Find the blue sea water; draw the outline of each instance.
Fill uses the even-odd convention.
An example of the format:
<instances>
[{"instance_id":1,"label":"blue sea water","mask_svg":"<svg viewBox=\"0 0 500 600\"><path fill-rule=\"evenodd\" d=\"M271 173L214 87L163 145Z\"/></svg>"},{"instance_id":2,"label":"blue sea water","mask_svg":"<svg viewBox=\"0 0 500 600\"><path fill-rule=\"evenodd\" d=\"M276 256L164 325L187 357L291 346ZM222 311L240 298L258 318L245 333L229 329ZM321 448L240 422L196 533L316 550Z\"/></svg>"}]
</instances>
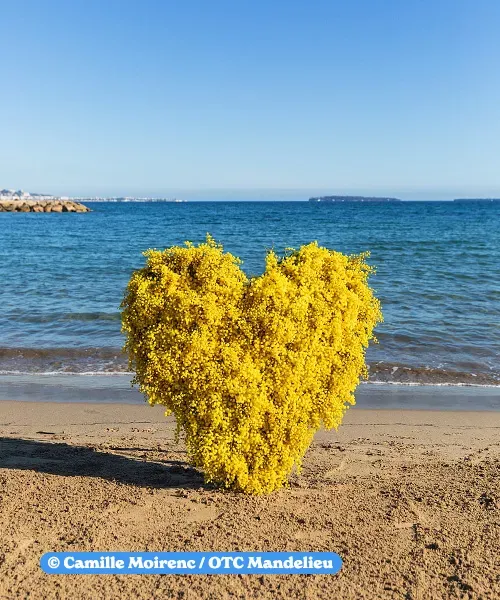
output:
<instances>
[{"instance_id":1,"label":"blue sea water","mask_svg":"<svg viewBox=\"0 0 500 600\"><path fill-rule=\"evenodd\" d=\"M345 253L371 252L369 262L378 269L370 281L381 301L385 320L376 331L380 344L371 346L367 354L372 382L500 385L500 203L405 202L396 204L362 203L313 204L305 202L191 202L183 203L90 203L91 214L0 213L0 374L27 373L107 373L127 371L127 362L121 351L124 340L120 331L120 303L131 272L144 264L143 250L205 240L207 232L244 261L242 268L250 275L263 273L265 252L273 247L278 252L316 240L322 245Z\"/></svg>"}]
</instances>

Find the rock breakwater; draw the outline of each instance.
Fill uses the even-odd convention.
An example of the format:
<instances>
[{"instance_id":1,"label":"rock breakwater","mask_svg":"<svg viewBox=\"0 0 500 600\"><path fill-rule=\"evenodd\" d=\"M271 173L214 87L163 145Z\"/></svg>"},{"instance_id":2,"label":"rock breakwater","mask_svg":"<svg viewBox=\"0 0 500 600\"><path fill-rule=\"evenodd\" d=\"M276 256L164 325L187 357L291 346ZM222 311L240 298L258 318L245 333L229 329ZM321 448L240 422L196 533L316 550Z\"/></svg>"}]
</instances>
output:
<instances>
[{"instance_id":1,"label":"rock breakwater","mask_svg":"<svg viewBox=\"0 0 500 600\"><path fill-rule=\"evenodd\" d=\"M68 212L79 213L90 212L89 208L81 203L69 200L2 200L0 203L0 212L28 212L47 213L52 212L59 213Z\"/></svg>"}]
</instances>

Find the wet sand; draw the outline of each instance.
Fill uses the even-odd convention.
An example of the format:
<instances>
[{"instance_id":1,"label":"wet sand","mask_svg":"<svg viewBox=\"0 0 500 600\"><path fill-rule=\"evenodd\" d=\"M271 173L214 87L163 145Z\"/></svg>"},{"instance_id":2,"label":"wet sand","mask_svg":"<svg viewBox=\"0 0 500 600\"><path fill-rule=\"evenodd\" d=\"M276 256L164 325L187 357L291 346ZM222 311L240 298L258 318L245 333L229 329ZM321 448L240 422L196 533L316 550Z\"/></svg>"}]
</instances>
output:
<instances>
[{"instance_id":1,"label":"wet sand","mask_svg":"<svg viewBox=\"0 0 500 600\"><path fill-rule=\"evenodd\" d=\"M131 386L132 374L96 374L92 375L57 373L51 374L1 374L0 379L0 399L42 402L55 402L64 404L77 402L90 403L111 403L144 405L144 397L135 386ZM412 409L425 410L500 411L500 386L418 385L395 385L388 383L361 383L356 392L357 409Z\"/></svg>"},{"instance_id":2,"label":"wet sand","mask_svg":"<svg viewBox=\"0 0 500 600\"><path fill-rule=\"evenodd\" d=\"M500 598L500 412L475 412L351 409L338 432L319 432L306 457L302 474L292 476L289 488L266 497L253 498L221 491L204 485L202 476L187 465L184 444L175 442L173 420L164 418L160 408L136 404L82 404L0 401L0 599L9 598L257 598L413 598ZM44 551L82 551L332 551L340 553L345 565L337 576L117 576L44 575L37 563Z\"/></svg>"}]
</instances>

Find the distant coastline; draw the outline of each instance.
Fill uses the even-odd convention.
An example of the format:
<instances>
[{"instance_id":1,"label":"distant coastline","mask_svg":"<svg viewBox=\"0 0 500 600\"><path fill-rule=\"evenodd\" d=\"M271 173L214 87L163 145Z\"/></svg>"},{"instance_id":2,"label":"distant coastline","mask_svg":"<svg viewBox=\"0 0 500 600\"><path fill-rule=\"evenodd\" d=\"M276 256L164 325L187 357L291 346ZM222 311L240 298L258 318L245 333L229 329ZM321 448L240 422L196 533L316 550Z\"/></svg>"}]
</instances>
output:
<instances>
[{"instance_id":1,"label":"distant coastline","mask_svg":"<svg viewBox=\"0 0 500 600\"><path fill-rule=\"evenodd\" d=\"M17 203L21 201L28 202L53 201L76 203L87 202L171 202L178 203L185 202L185 200L174 198L137 197L97 197L84 196L78 197L60 196L49 194L33 193L22 190L2 189L0 192L0 202L13 202Z\"/></svg>"},{"instance_id":2,"label":"distant coastline","mask_svg":"<svg viewBox=\"0 0 500 600\"><path fill-rule=\"evenodd\" d=\"M309 202L322 202L326 203L341 202L375 202L394 203L398 203L403 201L401 199L386 197L374 197L356 196L352 196L333 195L327 196L313 197L309 198Z\"/></svg>"},{"instance_id":3,"label":"distant coastline","mask_svg":"<svg viewBox=\"0 0 500 600\"><path fill-rule=\"evenodd\" d=\"M108 202L119 203L132 202L136 203L138 202L149 203L153 202L155 203L159 202L168 203L182 203L186 202L186 200L175 198L163 198L141 197L74 197L73 200L81 202Z\"/></svg>"}]
</instances>

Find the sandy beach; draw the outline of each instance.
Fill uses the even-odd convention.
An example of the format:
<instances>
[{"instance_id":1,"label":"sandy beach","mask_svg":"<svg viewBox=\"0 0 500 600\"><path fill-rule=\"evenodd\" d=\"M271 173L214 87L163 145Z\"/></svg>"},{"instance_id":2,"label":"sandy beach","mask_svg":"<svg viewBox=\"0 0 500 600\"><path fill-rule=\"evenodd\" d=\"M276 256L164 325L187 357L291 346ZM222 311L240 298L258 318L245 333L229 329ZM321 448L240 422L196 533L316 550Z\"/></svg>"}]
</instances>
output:
<instances>
[{"instance_id":1,"label":"sandy beach","mask_svg":"<svg viewBox=\"0 0 500 600\"><path fill-rule=\"evenodd\" d=\"M248 497L206 487L200 474L187 466L184 445L175 442L173 420L164 418L161 408L137 405L101 404L70 404L1 401L0 414L0 598L300 598L500 598L500 492L500 412L472 412L351 409L338 432L321 432L308 452L301 476L293 476L289 488L266 497ZM37 564L43 552L76 551L279 551L335 551L344 559L343 569L337 576L153 576L90 576L45 575Z\"/></svg>"}]
</instances>

